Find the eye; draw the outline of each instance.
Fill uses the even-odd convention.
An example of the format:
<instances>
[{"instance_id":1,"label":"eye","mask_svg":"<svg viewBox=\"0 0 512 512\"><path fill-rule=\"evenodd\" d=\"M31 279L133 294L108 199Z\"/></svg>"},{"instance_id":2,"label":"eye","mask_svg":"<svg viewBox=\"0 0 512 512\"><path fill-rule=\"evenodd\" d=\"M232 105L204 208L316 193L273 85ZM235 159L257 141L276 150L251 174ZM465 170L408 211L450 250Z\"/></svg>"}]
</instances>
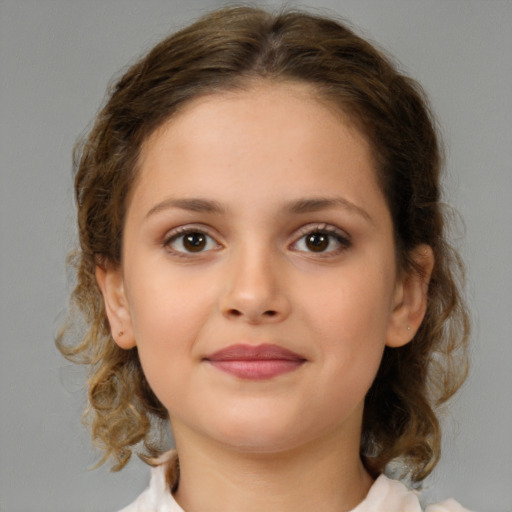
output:
<instances>
[{"instance_id":1,"label":"eye","mask_svg":"<svg viewBox=\"0 0 512 512\"><path fill-rule=\"evenodd\" d=\"M292 244L291 248L296 251L314 253L321 253L336 254L347 248L351 245L349 237L340 230L336 228L323 225L322 227L317 226L313 227L306 227L301 230L304 234L295 242Z\"/></svg>"},{"instance_id":2,"label":"eye","mask_svg":"<svg viewBox=\"0 0 512 512\"><path fill-rule=\"evenodd\" d=\"M165 246L173 252L183 254L200 253L215 249L219 247L219 244L209 235L199 230L193 229L186 229L186 230L175 232L170 235L165 242Z\"/></svg>"}]
</instances>

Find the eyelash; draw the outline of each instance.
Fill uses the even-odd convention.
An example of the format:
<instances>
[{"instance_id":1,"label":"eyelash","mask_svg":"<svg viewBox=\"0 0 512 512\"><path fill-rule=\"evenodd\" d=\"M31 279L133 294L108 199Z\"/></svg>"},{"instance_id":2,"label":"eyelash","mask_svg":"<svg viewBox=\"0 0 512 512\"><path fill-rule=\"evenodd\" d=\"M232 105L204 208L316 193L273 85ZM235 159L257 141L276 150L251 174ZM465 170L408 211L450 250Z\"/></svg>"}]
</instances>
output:
<instances>
[{"instance_id":1,"label":"eyelash","mask_svg":"<svg viewBox=\"0 0 512 512\"><path fill-rule=\"evenodd\" d=\"M350 236L338 228L323 223L321 224L307 225L299 229L299 236L293 243L289 245L290 249L295 251L314 255L321 258L336 256L351 246ZM190 258L219 248L222 246L202 227L189 226L176 228L164 240L163 245L168 251L179 257ZM200 235L206 238L205 246L197 251L187 250L179 250L171 246L176 242L181 240L182 247L185 242L185 237L191 234ZM325 236L328 238L326 248L318 251L297 249L297 245L303 240L307 245L306 237L313 235ZM334 241L338 245L333 249L328 250ZM214 247L207 247L210 242L214 242Z\"/></svg>"},{"instance_id":2,"label":"eyelash","mask_svg":"<svg viewBox=\"0 0 512 512\"><path fill-rule=\"evenodd\" d=\"M351 246L350 236L346 233L338 228L323 223L321 224L306 225L299 230L300 237L289 246L293 249L300 241L304 240L307 244L306 237L314 235L321 235L328 237L326 250L315 251L311 250L302 250L294 249L296 251L314 255L317 257L324 258L336 256ZM333 242L333 239L338 246L333 249L329 249Z\"/></svg>"},{"instance_id":3,"label":"eyelash","mask_svg":"<svg viewBox=\"0 0 512 512\"><path fill-rule=\"evenodd\" d=\"M165 239L163 246L170 252L179 257L189 258L194 256L196 254L201 254L207 251L203 250L196 251L178 250L172 247L172 243L179 241L181 238L181 244L183 245L185 241L185 236L193 234L202 235L207 239L206 244L208 244L208 240L214 242L215 247L206 249L208 251L219 248L220 246L212 236L208 234L203 227L187 226L189 227L179 227L172 231Z\"/></svg>"}]
</instances>

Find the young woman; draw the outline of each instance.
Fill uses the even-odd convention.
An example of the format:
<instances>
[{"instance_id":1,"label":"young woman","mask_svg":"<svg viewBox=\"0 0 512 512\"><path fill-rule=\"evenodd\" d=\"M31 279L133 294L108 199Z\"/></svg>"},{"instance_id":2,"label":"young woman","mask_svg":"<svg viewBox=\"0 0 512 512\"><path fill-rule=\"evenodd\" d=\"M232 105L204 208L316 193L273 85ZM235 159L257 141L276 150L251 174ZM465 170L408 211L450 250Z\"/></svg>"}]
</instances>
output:
<instances>
[{"instance_id":1,"label":"young woman","mask_svg":"<svg viewBox=\"0 0 512 512\"><path fill-rule=\"evenodd\" d=\"M143 443L142 457L155 467L150 488L124 511L371 511L421 511L417 494L384 475L391 471L417 488L434 467L440 455L440 432L435 410L459 388L465 376L468 318L460 292L461 264L446 239L439 189L441 158L433 121L420 86L399 72L379 51L338 22L291 10L274 15L258 9L237 7L214 12L160 43L117 82L86 141L78 148L76 183L80 246L74 257L79 281L72 297L89 326L79 346L58 345L68 357L91 365L89 392L92 436L121 469L137 444ZM158 439L159 428L170 423L177 450L165 451ZM449 501L426 510L465 510Z\"/></svg>"}]
</instances>

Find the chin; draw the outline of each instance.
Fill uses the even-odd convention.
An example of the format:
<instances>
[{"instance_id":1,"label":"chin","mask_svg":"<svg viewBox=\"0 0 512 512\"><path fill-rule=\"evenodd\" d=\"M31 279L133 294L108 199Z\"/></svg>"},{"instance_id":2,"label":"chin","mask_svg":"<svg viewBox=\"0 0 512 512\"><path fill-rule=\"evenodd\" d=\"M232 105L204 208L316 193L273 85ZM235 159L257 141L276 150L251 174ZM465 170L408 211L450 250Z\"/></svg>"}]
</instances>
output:
<instances>
[{"instance_id":1,"label":"chin","mask_svg":"<svg viewBox=\"0 0 512 512\"><path fill-rule=\"evenodd\" d=\"M286 436L280 435L279 437L263 436L259 433L257 438L255 435L251 436L239 436L229 439L225 438L222 440L224 444L228 446L233 450L247 454L273 454L285 452L292 450L301 444L299 440L295 439L291 439Z\"/></svg>"},{"instance_id":2,"label":"chin","mask_svg":"<svg viewBox=\"0 0 512 512\"><path fill-rule=\"evenodd\" d=\"M274 453L287 451L295 448L301 444L308 441L311 436L306 431L298 432L297 427L301 422L279 422L275 417L271 419L258 418L253 421L245 419L232 420L223 426L219 427L214 435L219 442L243 453L257 453L261 454L268 453Z\"/></svg>"}]
</instances>

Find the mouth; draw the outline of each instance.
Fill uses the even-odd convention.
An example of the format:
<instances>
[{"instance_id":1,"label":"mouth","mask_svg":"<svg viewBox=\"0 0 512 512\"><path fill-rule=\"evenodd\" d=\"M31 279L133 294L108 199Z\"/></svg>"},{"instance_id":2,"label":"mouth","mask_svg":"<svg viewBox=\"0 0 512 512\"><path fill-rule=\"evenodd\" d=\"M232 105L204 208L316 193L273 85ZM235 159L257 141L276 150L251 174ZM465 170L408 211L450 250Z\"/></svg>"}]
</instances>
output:
<instances>
[{"instance_id":1,"label":"mouth","mask_svg":"<svg viewBox=\"0 0 512 512\"><path fill-rule=\"evenodd\" d=\"M304 357L280 346L271 344L251 345L240 344L227 347L203 358L214 367L219 370L232 375L241 379L252 380L261 380L270 379L286 373L294 371L301 367L307 361Z\"/></svg>"}]
</instances>

